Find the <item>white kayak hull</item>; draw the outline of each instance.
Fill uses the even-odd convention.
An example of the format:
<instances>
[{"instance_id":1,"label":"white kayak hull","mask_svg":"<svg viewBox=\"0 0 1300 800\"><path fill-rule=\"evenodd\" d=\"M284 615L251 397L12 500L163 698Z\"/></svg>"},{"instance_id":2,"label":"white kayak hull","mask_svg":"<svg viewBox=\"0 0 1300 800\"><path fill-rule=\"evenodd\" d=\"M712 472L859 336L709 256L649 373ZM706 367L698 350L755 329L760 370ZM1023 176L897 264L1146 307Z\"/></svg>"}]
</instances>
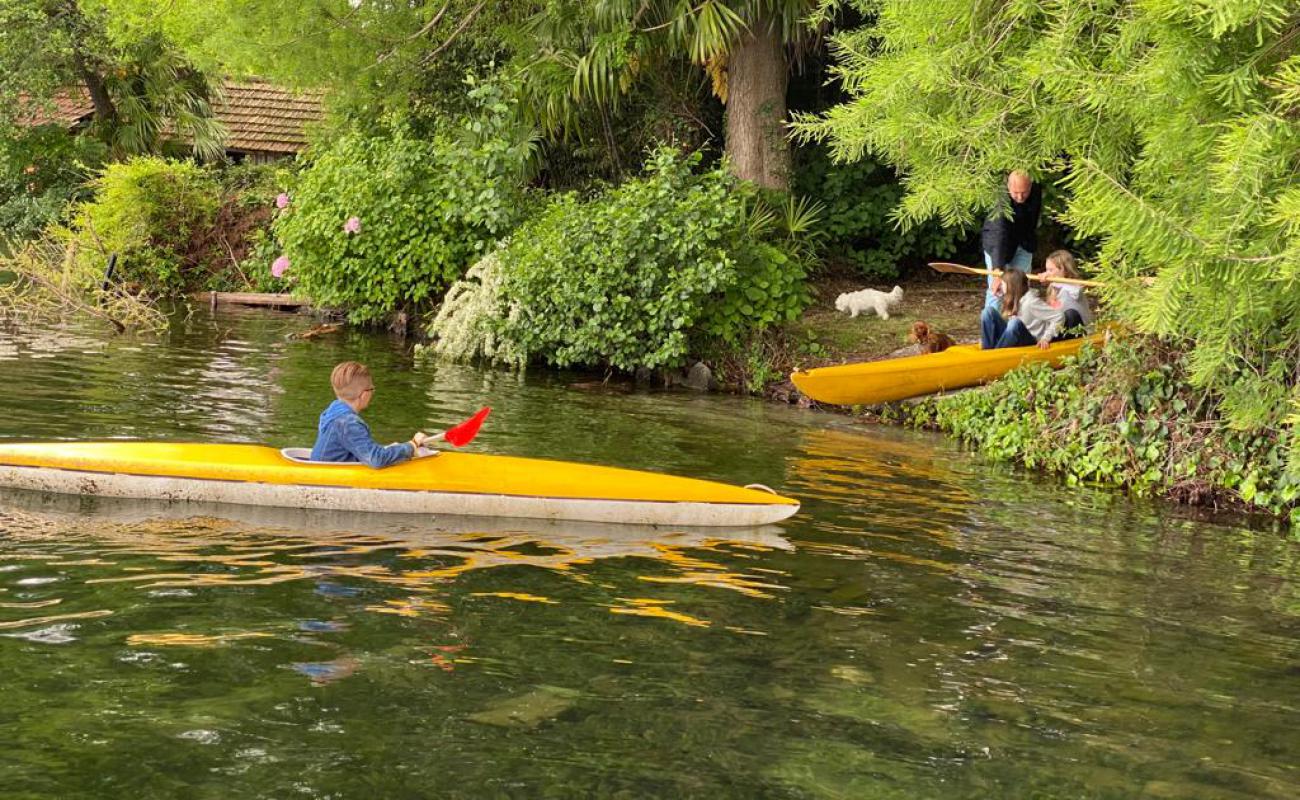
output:
<instances>
[{"instance_id":1,"label":"white kayak hull","mask_svg":"<svg viewBox=\"0 0 1300 800\"><path fill-rule=\"evenodd\" d=\"M0 485L22 490L100 497L358 512L494 517L665 526L759 526L782 521L798 511L798 505L548 497L493 494L249 482L183 477L92 472L46 467L0 465Z\"/></svg>"}]
</instances>

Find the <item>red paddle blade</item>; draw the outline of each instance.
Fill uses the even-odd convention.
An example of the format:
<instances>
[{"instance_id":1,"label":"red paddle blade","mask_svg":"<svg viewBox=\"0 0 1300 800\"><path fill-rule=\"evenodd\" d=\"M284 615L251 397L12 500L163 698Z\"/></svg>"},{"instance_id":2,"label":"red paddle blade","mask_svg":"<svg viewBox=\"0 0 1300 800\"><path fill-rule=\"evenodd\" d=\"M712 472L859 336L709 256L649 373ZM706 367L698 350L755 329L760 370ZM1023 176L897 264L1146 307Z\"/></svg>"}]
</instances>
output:
<instances>
[{"instance_id":1,"label":"red paddle blade","mask_svg":"<svg viewBox=\"0 0 1300 800\"><path fill-rule=\"evenodd\" d=\"M444 440L455 447L461 447L473 440L476 436L484 421L491 411L490 407L483 407L474 416L462 423L447 430L443 436Z\"/></svg>"}]
</instances>

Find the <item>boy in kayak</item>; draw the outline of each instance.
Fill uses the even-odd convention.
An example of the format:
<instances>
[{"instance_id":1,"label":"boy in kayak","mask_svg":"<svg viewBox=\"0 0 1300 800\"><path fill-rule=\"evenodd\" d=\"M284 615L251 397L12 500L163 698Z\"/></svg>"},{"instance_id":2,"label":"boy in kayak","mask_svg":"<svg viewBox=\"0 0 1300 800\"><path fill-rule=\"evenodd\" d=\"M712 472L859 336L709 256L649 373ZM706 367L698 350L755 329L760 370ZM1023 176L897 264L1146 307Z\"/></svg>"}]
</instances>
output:
<instances>
[{"instance_id":1,"label":"boy in kayak","mask_svg":"<svg viewBox=\"0 0 1300 800\"><path fill-rule=\"evenodd\" d=\"M417 431L410 441L383 446L376 443L367 424L358 415L368 407L375 389L369 369L358 362L348 361L338 364L332 371L330 381L337 399L328 406L320 416L317 439L311 453L312 461L341 462L360 462L374 468L386 467L413 458L427 436Z\"/></svg>"}]
</instances>

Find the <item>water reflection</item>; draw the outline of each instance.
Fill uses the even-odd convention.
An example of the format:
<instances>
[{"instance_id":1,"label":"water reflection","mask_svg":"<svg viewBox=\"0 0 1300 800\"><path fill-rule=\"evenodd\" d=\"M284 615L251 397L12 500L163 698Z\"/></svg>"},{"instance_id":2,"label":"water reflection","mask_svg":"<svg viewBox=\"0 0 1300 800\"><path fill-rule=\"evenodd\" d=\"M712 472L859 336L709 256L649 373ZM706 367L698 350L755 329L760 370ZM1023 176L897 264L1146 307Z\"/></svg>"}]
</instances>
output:
<instances>
[{"instance_id":1,"label":"water reflection","mask_svg":"<svg viewBox=\"0 0 1300 800\"><path fill-rule=\"evenodd\" d=\"M403 516L196 504L167 505L0 490L0 532L10 546L5 558L23 560L22 570L74 567L84 585L125 584L144 591L254 587L309 580L326 597L368 597L364 610L407 617L448 616L447 586L468 573L484 570L538 569L579 582L588 581L587 568L601 560L628 559L638 564L636 579L647 583L685 585L732 591L763 599L782 588L771 573L753 574L735 569L736 560L791 547L778 528L659 530L651 527L445 517L425 524ZM612 613L651 616L697 626L711 624L695 616L666 608L674 601L645 598L620 599L608 607ZM200 646L271 634L259 632L225 632L213 635L178 633L131 634L130 643ZM557 604L559 600L520 589L469 593L473 596L527 603ZM0 621L1 630L112 612L85 612ZM60 581L63 577L13 576L7 584L24 587ZM36 608L61 602L54 597L10 608Z\"/></svg>"},{"instance_id":2,"label":"water reflection","mask_svg":"<svg viewBox=\"0 0 1300 800\"><path fill-rule=\"evenodd\" d=\"M803 512L780 527L741 532L380 516L0 494L0 740L23 743L0 758L0 785L15 796L480 797L939 798L1033 797L1294 798L1299 780L1300 546L1283 538L984 463L943 440L728 398L573 391L571 376L510 374L411 363L401 343L352 331L310 342L284 338L309 323L292 315L191 315L158 343L68 338L36 345L0 334L9 392L0 397L0 437L117 436L296 443L311 435L334 361L355 357L376 366L381 396L369 417L380 437L457 420L484 403L497 408L474 449L607 463L779 487L803 500Z\"/></svg>"}]
</instances>

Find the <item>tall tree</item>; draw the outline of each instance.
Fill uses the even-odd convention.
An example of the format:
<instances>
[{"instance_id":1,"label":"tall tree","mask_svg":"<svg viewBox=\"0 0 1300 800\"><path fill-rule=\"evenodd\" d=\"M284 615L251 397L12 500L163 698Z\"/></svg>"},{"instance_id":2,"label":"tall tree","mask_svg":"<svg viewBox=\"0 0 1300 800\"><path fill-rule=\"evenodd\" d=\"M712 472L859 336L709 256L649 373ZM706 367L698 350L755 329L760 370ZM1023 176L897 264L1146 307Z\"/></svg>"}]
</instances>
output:
<instances>
[{"instance_id":1,"label":"tall tree","mask_svg":"<svg viewBox=\"0 0 1300 800\"><path fill-rule=\"evenodd\" d=\"M575 109L586 102L612 107L635 86L674 58L687 57L710 76L715 93L725 104L725 148L736 175L766 187L788 189L790 176L790 148L786 133L787 115L786 94L791 66L791 52L814 42L820 31L807 20L818 4L813 0L553 0L526 24L524 42L516 58L523 67L525 98L543 126L554 133L569 130L577 119Z\"/></svg>"},{"instance_id":2,"label":"tall tree","mask_svg":"<svg viewBox=\"0 0 1300 800\"><path fill-rule=\"evenodd\" d=\"M875 22L835 38L842 76L854 98L823 116L799 121L804 134L826 137L842 160L873 154L903 170L907 192L900 214L905 224L936 215L949 222L966 222L993 205L1008 169L1021 168L1055 180L1065 191L1065 223L1101 242L1095 265L1109 284L1110 307L1141 329L1173 339L1188 348L1195 381L1218 392L1232 421L1247 427L1274 425L1289 402L1300 412L1295 365L1300 359L1300 7L1292 0L980 0L854 0ZM1132 278L1156 274L1155 286L1143 290Z\"/></svg>"},{"instance_id":3,"label":"tall tree","mask_svg":"<svg viewBox=\"0 0 1300 800\"><path fill-rule=\"evenodd\" d=\"M513 0L509 3L494 3L489 0L410 0L406 2L377 2L373 0L170 0L164 5L151 0L92 0L108 8L118 30L159 33L178 45L190 60L209 72L238 75L252 74L288 85L328 89L335 108L347 115L372 120L390 111L419 111L467 100L463 82L467 71L479 71L502 54L501 27L532 12L537 0Z\"/></svg>"},{"instance_id":4,"label":"tall tree","mask_svg":"<svg viewBox=\"0 0 1300 800\"><path fill-rule=\"evenodd\" d=\"M212 105L217 89L203 73L193 68L165 38L155 34L110 36L111 15L97 4L83 0L9 0L0 7L0 122L14 124L22 114L62 93L83 89L95 109L92 129L118 155L159 151L173 134L185 135L199 154L215 157L221 153L222 130L212 117Z\"/></svg>"}]
</instances>

